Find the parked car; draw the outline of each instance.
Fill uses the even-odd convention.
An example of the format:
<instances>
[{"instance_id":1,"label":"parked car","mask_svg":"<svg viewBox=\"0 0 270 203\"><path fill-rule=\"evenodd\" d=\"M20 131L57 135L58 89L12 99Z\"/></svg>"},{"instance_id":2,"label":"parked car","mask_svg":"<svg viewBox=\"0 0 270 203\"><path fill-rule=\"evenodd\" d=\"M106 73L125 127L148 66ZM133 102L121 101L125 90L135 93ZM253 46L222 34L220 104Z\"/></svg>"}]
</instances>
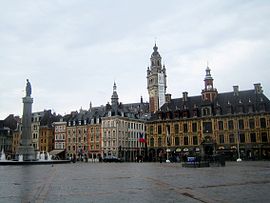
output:
<instances>
[{"instance_id":1,"label":"parked car","mask_svg":"<svg viewBox=\"0 0 270 203\"><path fill-rule=\"evenodd\" d=\"M115 156L109 155L111 156L107 156L103 158L103 162L121 162L123 161L119 158Z\"/></svg>"}]
</instances>

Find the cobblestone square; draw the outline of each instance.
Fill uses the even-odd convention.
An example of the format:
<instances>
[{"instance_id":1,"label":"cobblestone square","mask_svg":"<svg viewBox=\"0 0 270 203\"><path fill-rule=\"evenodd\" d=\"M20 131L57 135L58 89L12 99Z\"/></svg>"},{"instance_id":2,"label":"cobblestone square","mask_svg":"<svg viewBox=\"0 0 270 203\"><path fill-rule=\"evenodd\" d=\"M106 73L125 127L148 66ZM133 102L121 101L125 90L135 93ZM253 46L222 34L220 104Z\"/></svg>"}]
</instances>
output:
<instances>
[{"instance_id":1,"label":"cobblestone square","mask_svg":"<svg viewBox=\"0 0 270 203\"><path fill-rule=\"evenodd\" d=\"M0 166L0 202L109 202L208 202L269 202L270 196L270 162L254 162L227 162L225 167L193 168L183 168L180 163L81 163L57 165L10 166Z\"/></svg>"}]
</instances>

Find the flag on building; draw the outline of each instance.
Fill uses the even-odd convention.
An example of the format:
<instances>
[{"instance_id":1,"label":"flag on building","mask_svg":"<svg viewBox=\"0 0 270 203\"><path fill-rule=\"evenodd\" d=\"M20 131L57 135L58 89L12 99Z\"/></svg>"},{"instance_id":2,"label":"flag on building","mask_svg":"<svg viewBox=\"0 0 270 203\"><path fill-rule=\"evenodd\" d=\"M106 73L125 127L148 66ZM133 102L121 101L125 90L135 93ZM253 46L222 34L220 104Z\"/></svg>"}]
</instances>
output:
<instances>
[{"instance_id":1,"label":"flag on building","mask_svg":"<svg viewBox=\"0 0 270 203\"><path fill-rule=\"evenodd\" d=\"M144 143L146 142L144 135L144 133L139 133L139 142Z\"/></svg>"}]
</instances>

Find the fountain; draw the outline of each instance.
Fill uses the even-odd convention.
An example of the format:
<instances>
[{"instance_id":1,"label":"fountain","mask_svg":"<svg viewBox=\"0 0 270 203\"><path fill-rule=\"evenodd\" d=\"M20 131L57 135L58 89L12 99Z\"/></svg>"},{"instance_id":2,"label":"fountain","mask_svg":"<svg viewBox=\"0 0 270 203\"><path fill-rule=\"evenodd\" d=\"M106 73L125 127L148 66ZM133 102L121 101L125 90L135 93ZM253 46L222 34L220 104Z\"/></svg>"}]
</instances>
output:
<instances>
[{"instance_id":1,"label":"fountain","mask_svg":"<svg viewBox=\"0 0 270 203\"><path fill-rule=\"evenodd\" d=\"M52 155L49 154L49 152L47 152L47 160L50 161L52 160Z\"/></svg>"},{"instance_id":2,"label":"fountain","mask_svg":"<svg viewBox=\"0 0 270 203\"><path fill-rule=\"evenodd\" d=\"M40 161L45 161L45 155L44 150L40 155Z\"/></svg>"},{"instance_id":3,"label":"fountain","mask_svg":"<svg viewBox=\"0 0 270 203\"><path fill-rule=\"evenodd\" d=\"M47 159L45 159L45 151L41 155L40 152L36 153L32 144L32 132L31 128L32 116L32 107L33 99L31 96L32 91L31 86L31 85L28 79L27 78L26 91L26 95L23 99L23 106L22 127L22 133L20 143L16 152L16 153L18 157L16 160L6 160L5 154L3 149L2 148L2 153L0 157L0 165L23 165L44 164L51 164L70 163L70 160L52 160L51 157L47 151Z\"/></svg>"},{"instance_id":4,"label":"fountain","mask_svg":"<svg viewBox=\"0 0 270 203\"><path fill-rule=\"evenodd\" d=\"M19 160L17 161L22 162L23 160L23 155L19 155Z\"/></svg>"},{"instance_id":5,"label":"fountain","mask_svg":"<svg viewBox=\"0 0 270 203\"><path fill-rule=\"evenodd\" d=\"M4 151L4 150L3 148L1 153L0 160L2 161L6 161L6 157Z\"/></svg>"},{"instance_id":6,"label":"fountain","mask_svg":"<svg viewBox=\"0 0 270 203\"><path fill-rule=\"evenodd\" d=\"M39 160L40 160L40 152L38 150L36 159Z\"/></svg>"}]
</instances>

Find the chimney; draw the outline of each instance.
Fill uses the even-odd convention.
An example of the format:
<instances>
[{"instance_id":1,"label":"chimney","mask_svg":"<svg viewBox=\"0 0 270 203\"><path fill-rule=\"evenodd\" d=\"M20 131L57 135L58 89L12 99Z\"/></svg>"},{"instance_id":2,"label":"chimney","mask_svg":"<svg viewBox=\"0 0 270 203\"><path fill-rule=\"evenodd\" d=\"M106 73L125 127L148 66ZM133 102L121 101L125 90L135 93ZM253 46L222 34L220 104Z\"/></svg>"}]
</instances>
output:
<instances>
[{"instance_id":1,"label":"chimney","mask_svg":"<svg viewBox=\"0 0 270 203\"><path fill-rule=\"evenodd\" d=\"M239 94L239 87L240 86L237 85L233 86L233 88L234 96L238 96Z\"/></svg>"},{"instance_id":2,"label":"chimney","mask_svg":"<svg viewBox=\"0 0 270 203\"><path fill-rule=\"evenodd\" d=\"M171 94L165 94L165 99L166 103L170 103L171 101Z\"/></svg>"},{"instance_id":3,"label":"chimney","mask_svg":"<svg viewBox=\"0 0 270 203\"><path fill-rule=\"evenodd\" d=\"M255 94L261 94L263 91L260 83L256 83L255 85L254 83Z\"/></svg>"},{"instance_id":4,"label":"chimney","mask_svg":"<svg viewBox=\"0 0 270 203\"><path fill-rule=\"evenodd\" d=\"M183 102L187 102L188 98L188 92L184 92L182 93L183 95Z\"/></svg>"}]
</instances>

